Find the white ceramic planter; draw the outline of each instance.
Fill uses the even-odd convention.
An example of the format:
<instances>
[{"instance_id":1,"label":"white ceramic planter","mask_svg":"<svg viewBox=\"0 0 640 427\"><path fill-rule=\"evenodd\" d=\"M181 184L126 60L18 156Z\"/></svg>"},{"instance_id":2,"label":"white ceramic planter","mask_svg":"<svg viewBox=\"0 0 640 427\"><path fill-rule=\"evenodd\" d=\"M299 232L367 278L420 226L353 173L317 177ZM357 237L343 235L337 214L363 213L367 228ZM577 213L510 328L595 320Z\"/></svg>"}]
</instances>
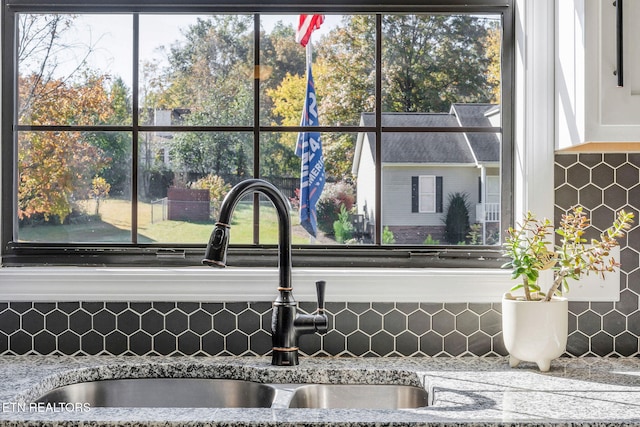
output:
<instances>
[{"instance_id":1,"label":"white ceramic planter","mask_svg":"<svg viewBox=\"0 0 640 427\"><path fill-rule=\"evenodd\" d=\"M535 362L541 371L548 371L552 360L562 355L566 349L568 330L568 302L566 298L554 298L548 302L518 300L510 298L510 294L505 294L502 300L502 323L504 343L506 348L510 355L510 367L515 367L522 361Z\"/></svg>"}]
</instances>

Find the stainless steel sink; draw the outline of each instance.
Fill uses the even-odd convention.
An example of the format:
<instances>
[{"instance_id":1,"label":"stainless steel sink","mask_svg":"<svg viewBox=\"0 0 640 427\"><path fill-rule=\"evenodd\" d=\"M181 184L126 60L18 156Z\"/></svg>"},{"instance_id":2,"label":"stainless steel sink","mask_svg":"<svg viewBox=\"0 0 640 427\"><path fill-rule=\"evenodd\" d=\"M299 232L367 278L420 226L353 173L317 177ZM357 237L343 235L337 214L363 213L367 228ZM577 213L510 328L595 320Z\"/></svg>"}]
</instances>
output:
<instances>
[{"instance_id":1,"label":"stainless steel sink","mask_svg":"<svg viewBox=\"0 0 640 427\"><path fill-rule=\"evenodd\" d=\"M394 409L423 407L428 405L428 394L426 390L418 387L403 385L359 385L314 384L301 386L294 391L289 406L291 408L325 408L329 409L336 408L367 409Z\"/></svg>"},{"instance_id":2,"label":"stainless steel sink","mask_svg":"<svg viewBox=\"0 0 640 427\"><path fill-rule=\"evenodd\" d=\"M246 381L223 379L167 378L138 378L136 379L123 379L92 381L68 385L54 389L39 398L36 402L51 403L87 403L94 407L137 407L222 408L271 407L276 393L275 388L270 385Z\"/></svg>"},{"instance_id":3,"label":"stainless steel sink","mask_svg":"<svg viewBox=\"0 0 640 427\"><path fill-rule=\"evenodd\" d=\"M310 384L266 384L248 381L228 379L168 378L137 378L135 379L115 379L91 381L63 386L49 391L35 401L45 403L86 403L93 407L193 408L309 408L330 409L335 408L358 409L393 409L428 407L429 393L423 388L405 385Z\"/></svg>"}]
</instances>

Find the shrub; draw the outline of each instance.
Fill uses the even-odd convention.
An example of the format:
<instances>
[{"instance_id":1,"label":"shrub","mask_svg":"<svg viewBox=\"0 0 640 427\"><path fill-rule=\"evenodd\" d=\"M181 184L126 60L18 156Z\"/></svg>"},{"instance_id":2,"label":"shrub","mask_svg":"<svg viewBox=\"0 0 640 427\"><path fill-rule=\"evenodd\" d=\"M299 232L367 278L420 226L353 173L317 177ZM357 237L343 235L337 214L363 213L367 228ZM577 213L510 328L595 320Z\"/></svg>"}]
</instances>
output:
<instances>
[{"instance_id":1,"label":"shrub","mask_svg":"<svg viewBox=\"0 0 640 427\"><path fill-rule=\"evenodd\" d=\"M338 218L342 205L347 211L351 210L355 202L355 192L352 185L344 181L334 183L326 183L322 194L316 206L317 212L318 228L326 234L333 234L333 224Z\"/></svg>"},{"instance_id":2,"label":"shrub","mask_svg":"<svg viewBox=\"0 0 640 427\"><path fill-rule=\"evenodd\" d=\"M396 242L395 236L388 226L385 226L383 230L382 237L382 243L385 244L395 244Z\"/></svg>"},{"instance_id":3,"label":"shrub","mask_svg":"<svg viewBox=\"0 0 640 427\"><path fill-rule=\"evenodd\" d=\"M430 233L425 240L424 239L423 245L439 245L440 243L441 242L437 239L433 239L433 238Z\"/></svg>"},{"instance_id":4,"label":"shrub","mask_svg":"<svg viewBox=\"0 0 640 427\"><path fill-rule=\"evenodd\" d=\"M338 216L338 220L334 221L333 226L334 233L336 242L342 244L346 241L351 239L353 235L353 226L349 220L349 214L346 209L344 204L342 204Z\"/></svg>"},{"instance_id":5,"label":"shrub","mask_svg":"<svg viewBox=\"0 0 640 427\"><path fill-rule=\"evenodd\" d=\"M232 187L231 185L226 183L222 177L212 174L211 174L199 179L191 184L190 187L193 189L208 189L210 193L210 201L217 201L223 199L225 195L229 192Z\"/></svg>"},{"instance_id":6,"label":"shrub","mask_svg":"<svg viewBox=\"0 0 640 427\"><path fill-rule=\"evenodd\" d=\"M470 229L469 219L468 196L466 193L455 193L449 195L447 213L445 221L445 239L452 244L458 244L461 242L465 242Z\"/></svg>"}]
</instances>

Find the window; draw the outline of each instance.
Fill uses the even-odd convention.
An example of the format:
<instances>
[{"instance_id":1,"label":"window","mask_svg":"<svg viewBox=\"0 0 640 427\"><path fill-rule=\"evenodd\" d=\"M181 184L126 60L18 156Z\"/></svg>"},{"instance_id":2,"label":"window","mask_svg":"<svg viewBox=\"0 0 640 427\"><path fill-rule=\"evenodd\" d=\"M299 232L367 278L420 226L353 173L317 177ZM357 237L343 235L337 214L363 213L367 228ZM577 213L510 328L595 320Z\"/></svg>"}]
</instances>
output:
<instances>
[{"instance_id":1,"label":"window","mask_svg":"<svg viewBox=\"0 0 640 427\"><path fill-rule=\"evenodd\" d=\"M319 232L314 240L299 224L298 213L301 166L294 149L300 132L310 129L300 124L307 77L306 50L294 41L300 10L289 1L219 5L202 2L104 2L98 7L91 3L23 0L3 0L2 94L2 264L6 266L49 263L80 265L195 265L199 261L224 195L233 184L254 176L273 182L292 203L294 265L389 265L422 266L447 257L464 266L482 257L483 265L495 267L502 231L511 219L511 174L513 39L513 5L506 1L422 3L409 8L388 2L330 7L313 3L325 20L312 36L311 66L316 94L320 137L323 151L326 183L317 207ZM229 263L239 265L274 264L273 253L278 239L275 211L262 197L252 196L241 202L235 210ZM456 240L449 237L447 211L456 197L462 201L467 220Z\"/></svg>"}]
</instances>

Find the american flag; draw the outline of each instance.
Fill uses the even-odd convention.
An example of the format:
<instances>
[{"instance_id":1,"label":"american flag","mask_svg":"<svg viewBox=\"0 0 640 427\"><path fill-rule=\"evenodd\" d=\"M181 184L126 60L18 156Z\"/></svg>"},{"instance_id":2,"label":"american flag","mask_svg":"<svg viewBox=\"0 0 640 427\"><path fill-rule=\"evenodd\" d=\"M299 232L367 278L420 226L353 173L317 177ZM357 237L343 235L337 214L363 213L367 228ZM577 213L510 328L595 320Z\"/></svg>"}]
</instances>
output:
<instances>
[{"instance_id":1,"label":"american flag","mask_svg":"<svg viewBox=\"0 0 640 427\"><path fill-rule=\"evenodd\" d=\"M296 42L300 43L304 48L307 45L313 31L319 29L324 20L324 15L300 15L298 28L296 34Z\"/></svg>"}]
</instances>

